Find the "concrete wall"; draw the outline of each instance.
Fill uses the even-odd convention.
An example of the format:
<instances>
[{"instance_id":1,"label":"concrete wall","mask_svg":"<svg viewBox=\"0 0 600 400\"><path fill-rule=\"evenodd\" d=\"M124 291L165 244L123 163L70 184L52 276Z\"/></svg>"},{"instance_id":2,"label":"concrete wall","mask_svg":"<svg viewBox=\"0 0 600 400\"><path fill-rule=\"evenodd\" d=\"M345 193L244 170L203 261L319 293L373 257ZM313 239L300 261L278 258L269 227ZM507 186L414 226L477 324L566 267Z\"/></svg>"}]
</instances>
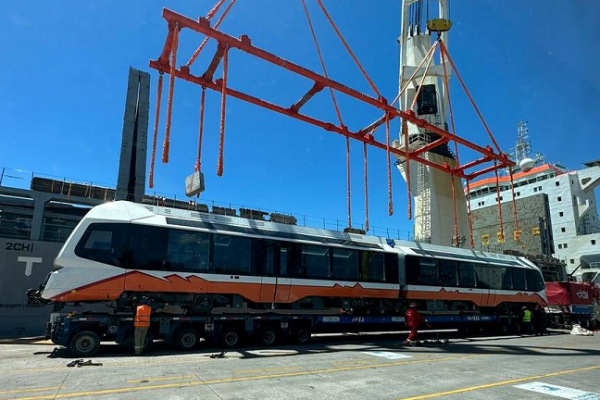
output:
<instances>
[{"instance_id":1,"label":"concrete wall","mask_svg":"<svg viewBox=\"0 0 600 400\"><path fill-rule=\"evenodd\" d=\"M476 249L501 253L505 250L515 250L531 254L551 255L553 251L552 246L551 223L547 196L543 194L538 194L531 196L516 200L519 230L521 231L519 243L514 240L514 220L511 200L502 204L504 235L504 242L499 241L498 235L500 231L497 205L480 208L472 211L472 219L475 245ZM510 192L502 192L503 196L510 195ZM488 236L487 243L484 235Z\"/></svg>"}]
</instances>

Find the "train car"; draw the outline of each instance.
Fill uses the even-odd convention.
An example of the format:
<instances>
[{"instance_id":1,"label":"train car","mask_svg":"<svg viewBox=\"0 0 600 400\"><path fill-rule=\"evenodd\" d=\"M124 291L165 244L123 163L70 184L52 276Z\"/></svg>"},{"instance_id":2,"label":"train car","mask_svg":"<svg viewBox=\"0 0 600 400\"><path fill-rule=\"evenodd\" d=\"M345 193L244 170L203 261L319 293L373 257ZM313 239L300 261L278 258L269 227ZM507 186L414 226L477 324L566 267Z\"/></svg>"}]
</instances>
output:
<instances>
[{"instance_id":1,"label":"train car","mask_svg":"<svg viewBox=\"0 0 600 400\"><path fill-rule=\"evenodd\" d=\"M248 219L138 204L120 201L96 206L84 217L64 245L55 261L55 268L42 287L41 297L57 303L109 302L120 308L130 308L143 296L148 296L156 307L176 306L188 314L242 312L402 315L409 301L418 301L420 310L435 313L487 312L517 314L524 305L545 304L545 287L540 270L525 258L446 247Z\"/></svg>"}]
</instances>

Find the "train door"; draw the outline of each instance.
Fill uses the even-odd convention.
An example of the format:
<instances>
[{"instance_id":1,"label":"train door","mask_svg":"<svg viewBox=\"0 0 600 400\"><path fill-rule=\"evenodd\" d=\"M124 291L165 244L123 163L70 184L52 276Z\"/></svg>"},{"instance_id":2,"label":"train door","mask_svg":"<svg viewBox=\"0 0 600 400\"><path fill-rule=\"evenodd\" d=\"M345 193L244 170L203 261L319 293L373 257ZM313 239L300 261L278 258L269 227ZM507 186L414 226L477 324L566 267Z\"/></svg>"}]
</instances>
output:
<instances>
[{"instance_id":1,"label":"train door","mask_svg":"<svg viewBox=\"0 0 600 400\"><path fill-rule=\"evenodd\" d=\"M277 274L279 261L278 256L279 245L275 241L267 240L254 240L252 245L255 247L253 252L258 259L259 271L261 278L261 285L259 299L265 302L274 302L276 293L277 283Z\"/></svg>"},{"instance_id":2,"label":"train door","mask_svg":"<svg viewBox=\"0 0 600 400\"><path fill-rule=\"evenodd\" d=\"M292 262L291 264L292 256L292 243L281 243L279 247L278 268L276 289L275 298L275 302L288 302L290 299L292 283Z\"/></svg>"}]
</instances>

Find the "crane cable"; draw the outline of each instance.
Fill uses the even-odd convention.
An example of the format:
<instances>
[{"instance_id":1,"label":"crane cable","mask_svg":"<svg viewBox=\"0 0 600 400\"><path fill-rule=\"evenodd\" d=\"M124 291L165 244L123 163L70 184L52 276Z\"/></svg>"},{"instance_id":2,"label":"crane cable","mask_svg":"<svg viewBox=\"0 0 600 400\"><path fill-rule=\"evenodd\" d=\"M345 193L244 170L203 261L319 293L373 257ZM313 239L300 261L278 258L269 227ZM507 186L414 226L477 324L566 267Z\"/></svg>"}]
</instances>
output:
<instances>
[{"instance_id":1,"label":"crane cable","mask_svg":"<svg viewBox=\"0 0 600 400\"><path fill-rule=\"evenodd\" d=\"M390 149L390 142L389 138L390 134L389 113L386 113L385 123L386 129L386 150L387 168L388 190L388 215L391 216L393 215L393 208L392 189L391 172Z\"/></svg>"},{"instance_id":2,"label":"crane cable","mask_svg":"<svg viewBox=\"0 0 600 400\"><path fill-rule=\"evenodd\" d=\"M450 95L450 91L448 75L446 67L444 53L440 51L441 61L443 67L444 75L444 81L449 113L451 123L452 133L456 135L455 123L454 121L452 105ZM457 206L455 192L455 177L451 173L452 187L452 200L453 212L454 234L457 246L458 248L458 225ZM455 157L457 165L460 165L459 156L458 144L455 140L454 143Z\"/></svg>"},{"instance_id":3,"label":"crane cable","mask_svg":"<svg viewBox=\"0 0 600 400\"><path fill-rule=\"evenodd\" d=\"M215 5L207 14L205 17L205 19L209 20L217 13L219 9L226 0L219 0Z\"/></svg>"},{"instance_id":4,"label":"crane cable","mask_svg":"<svg viewBox=\"0 0 600 400\"><path fill-rule=\"evenodd\" d=\"M365 230L369 232L369 223L368 200L368 171L367 148L367 144L363 143L364 166L364 184L365 206Z\"/></svg>"},{"instance_id":5,"label":"crane cable","mask_svg":"<svg viewBox=\"0 0 600 400\"><path fill-rule=\"evenodd\" d=\"M497 162L498 161L494 160L494 169L496 184L496 189L498 213L498 217L500 229L500 233L502 240L505 240L504 234L503 219L502 209L500 195L500 191L499 180Z\"/></svg>"},{"instance_id":6,"label":"crane cable","mask_svg":"<svg viewBox=\"0 0 600 400\"><path fill-rule=\"evenodd\" d=\"M196 60L203 49L206 45L209 39L210 38L206 37L192 55L186 65L187 67L191 67L191 66ZM237 0L232 0L226 8L215 24L213 29L217 29L221 24ZM224 1L226 0L221 0L219 7ZM210 19L207 14L206 19Z\"/></svg>"},{"instance_id":7,"label":"crane cable","mask_svg":"<svg viewBox=\"0 0 600 400\"><path fill-rule=\"evenodd\" d=\"M171 51L171 59L169 83L167 105L166 124L165 137L163 147L162 162L166 164L169 162L170 135L172 112L172 104L174 87L176 64L176 59L178 44L179 24L175 23L173 30L173 39Z\"/></svg>"},{"instance_id":8,"label":"crane cable","mask_svg":"<svg viewBox=\"0 0 600 400\"><path fill-rule=\"evenodd\" d=\"M466 179L467 201L467 213L469 226L470 240L470 246L473 250L475 246L474 240L474 237L472 225L471 204L471 202L470 179Z\"/></svg>"},{"instance_id":9,"label":"crane cable","mask_svg":"<svg viewBox=\"0 0 600 400\"><path fill-rule=\"evenodd\" d=\"M381 95L378 89L361 64L353 52L345 39L325 8L321 0L316 0L322 11L336 33L338 37L346 49L356 65L372 89L379 98L381 98Z\"/></svg>"},{"instance_id":10,"label":"crane cable","mask_svg":"<svg viewBox=\"0 0 600 400\"><path fill-rule=\"evenodd\" d=\"M157 98L156 103L155 118L153 130L153 136L151 158L149 176L149 187L154 189L154 174L156 154L156 150L160 112L162 94L163 80L163 73L162 70L159 74L157 89Z\"/></svg>"},{"instance_id":11,"label":"crane cable","mask_svg":"<svg viewBox=\"0 0 600 400\"><path fill-rule=\"evenodd\" d=\"M350 148L349 139L346 135L346 151L347 195L347 213L348 227L352 227L351 220L351 198L350 175ZM319 59L325 78L329 79L324 61L316 36L308 10L306 4L305 0L301 0L301 1L307 20ZM341 128L344 126L341 114L332 88L328 87L339 123Z\"/></svg>"},{"instance_id":12,"label":"crane cable","mask_svg":"<svg viewBox=\"0 0 600 400\"><path fill-rule=\"evenodd\" d=\"M513 168L509 167L510 182L512 195L512 204L514 224L514 240L518 242L520 241L520 232L518 222L516 199L515 195L514 186Z\"/></svg>"}]
</instances>

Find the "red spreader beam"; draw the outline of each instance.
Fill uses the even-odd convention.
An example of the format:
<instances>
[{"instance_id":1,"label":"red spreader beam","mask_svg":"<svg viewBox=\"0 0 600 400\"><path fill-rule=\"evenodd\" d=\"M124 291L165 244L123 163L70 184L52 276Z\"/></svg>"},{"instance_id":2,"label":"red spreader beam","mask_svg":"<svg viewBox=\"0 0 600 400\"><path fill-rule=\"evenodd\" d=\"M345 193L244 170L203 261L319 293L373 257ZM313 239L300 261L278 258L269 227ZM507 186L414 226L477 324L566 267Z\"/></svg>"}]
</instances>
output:
<instances>
[{"instance_id":1,"label":"red spreader beam","mask_svg":"<svg viewBox=\"0 0 600 400\"><path fill-rule=\"evenodd\" d=\"M212 28L209 20L204 17L194 20L167 9L163 9L163 17L168 23L168 33L162 53L158 59L150 61L150 66L161 73L167 73L181 79L221 93L223 97L230 96L305 122L321 128L387 151L445 172L469 180L496 169L514 166L513 162L506 155L488 146L483 147L429 123L425 120L417 117L412 110L402 111L389 104L384 97L374 98L252 45L250 38L244 34L238 39ZM313 82L311 89L294 104L284 106L272 103L226 86L226 79L213 79L214 73L228 51L237 49L303 77ZM412 150L394 148L383 142L378 141L373 137L374 128L392 120L397 117L442 137L435 144L452 142L462 145L480 154L480 158L474 161L453 167L446 164L440 165L420 157L424 152L432 148L432 144ZM324 88L328 88L384 111L384 118L357 131L350 131L346 126L325 121L300 113L301 108L316 94ZM201 75L190 74L190 68L186 65L179 67L171 64L177 51L179 32L183 29L189 29L218 41L217 49L207 70ZM440 49L450 61L447 50L441 43ZM479 166L484 166L480 170L466 171ZM174 83L170 80L170 94ZM167 117L170 121L170 106ZM451 62L452 69L456 70Z\"/></svg>"}]
</instances>

